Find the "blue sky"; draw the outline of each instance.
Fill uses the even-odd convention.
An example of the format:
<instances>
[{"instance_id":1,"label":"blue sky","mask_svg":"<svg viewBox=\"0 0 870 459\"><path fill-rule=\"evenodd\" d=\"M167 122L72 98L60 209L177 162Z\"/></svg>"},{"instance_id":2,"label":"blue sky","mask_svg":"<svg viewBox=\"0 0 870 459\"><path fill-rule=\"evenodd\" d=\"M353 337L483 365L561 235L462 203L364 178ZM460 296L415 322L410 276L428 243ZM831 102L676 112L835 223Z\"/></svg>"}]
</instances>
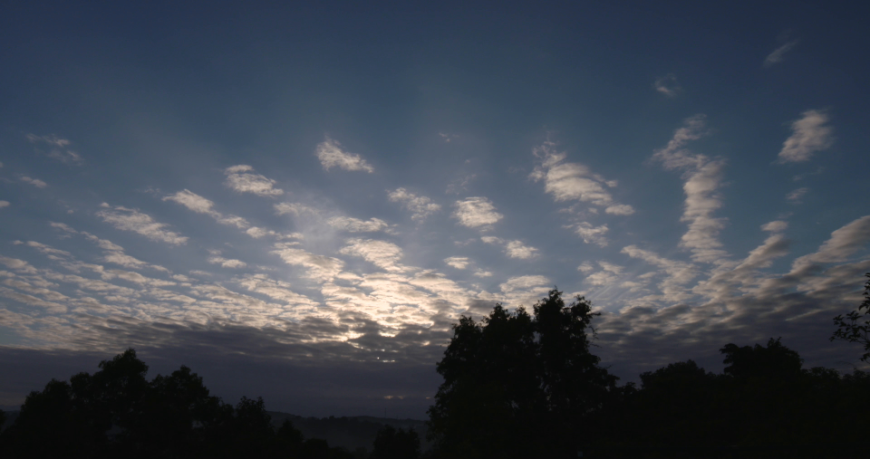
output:
<instances>
[{"instance_id":1,"label":"blue sky","mask_svg":"<svg viewBox=\"0 0 870 459\"><path fill-rule=\"evenodd\" d=\"M188 363L224 398L263 395L272 408L304 414L378 414L387 406L396 415L422 417L439 381L433 369L459 315L485 315L495 303L529 307L555 285L567 295L586 295L603 314L597 321L599 353L622 379L689 357L717 370L719 347L727 343L749 344L780 336L811 364L851 369L859 350L829 341L832 317L857 306L870 259L869 154L866 15L847 2L788 2L751 5L657 2L512 4L469 2L424 4L328 2L302 5L156 2L93 6L45 2L5 5L0 16L0 163L0 363L18 377L0 386L0 406L14 406L51 377L64 378L132 345L160 371Z\"/></svg>"}]
</instances>

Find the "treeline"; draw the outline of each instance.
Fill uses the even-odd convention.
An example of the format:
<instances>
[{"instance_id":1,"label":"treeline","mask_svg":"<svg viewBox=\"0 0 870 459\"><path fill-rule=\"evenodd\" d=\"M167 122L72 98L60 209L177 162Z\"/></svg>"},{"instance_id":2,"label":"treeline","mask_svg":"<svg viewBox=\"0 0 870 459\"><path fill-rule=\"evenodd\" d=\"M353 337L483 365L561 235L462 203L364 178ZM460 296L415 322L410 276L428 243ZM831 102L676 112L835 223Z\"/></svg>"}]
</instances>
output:
<instances>
[{"instance_id":1,"label":"treeline","mask_svg":"<svg viewBox=\"0 0 870 459\"><path fill-rule=\"evenodd\" d=\"M856 370L845 375L828 368L804 368L802 357L775 338L762 345L727 344L720 349L725 366L721 374L707 372L689 359L640 375L640 384L620 384L592 352L592 305L580 296L567 305L555 289L528 312L521 307L512 313L499 305L481 322L462 316L436 370L445 378L429 411L428 436L434 448L421 454L417 432L386 427L377 432L371 452L330 447L325 440L305 439L289 420L275 428L262 400L244 398L234 407L209 394L200 377L184 366L170 375L146 380L147 367L131 349L101 364L99 372L74 375L68 382L51 380L41 392L31 392L14 422L0 434L0 457L146 458L429 459L644 458L864 458L868 456L866 440L870 427L870 374ZM834 319L838 328L831 337L861 343L869 351L870 280L865 286L865 302L854 312Z\"/></svg>"},{"instance_id":2,"label":"treeline","mask_svg":"<svg viewBox=\"0 0 870 459\"><path fill-rule=\"evenodd\" d=\"M210 394L200 377L184 366L168 376L159 375L150 381L145 378L149 367L130 350L99 364L100 370L92 374L80 373L65 381L51 380L43 390L30 393L14 422L0 434L0 458L68 457L73 458L143 458L361 459L383 457L398 445L414 444L410 454L419 454L419 440L415 433L386 427L377 433L372 454L363 449L351 452L342 448L330 447L325 439L306 438L287 419L276 429L261 399L243 398L233 406ZM0 426L6 416L0 410Z\"/></svg>"},{"instance_id":3,"label":"treeline","mask_svg":"<svg viewBox=\"0 0 870 459\"><path fill-rule=\"evenodd\" d=\"M480 322L464 316L454 328L454 336L436 370L445 378L429 411L429 432L436 446L431 456L450 459L609 458L867 458L867 437L870 427L870 374L858 370L842 375L828 368L803 368L803 359L777 339L752 346L726 345L721 348L725 366L721 375L708 372L689 359L640 375L640 384L619 384L591 351L592 320L591 304L582 297L567 305L555 289L528 312L521 308L512 313L499 306ZM849 321L849 326L862 326L860 314ZM870 286L867 282L867 299L858 312L870 305Z\"/></svg>"}]
</instances>

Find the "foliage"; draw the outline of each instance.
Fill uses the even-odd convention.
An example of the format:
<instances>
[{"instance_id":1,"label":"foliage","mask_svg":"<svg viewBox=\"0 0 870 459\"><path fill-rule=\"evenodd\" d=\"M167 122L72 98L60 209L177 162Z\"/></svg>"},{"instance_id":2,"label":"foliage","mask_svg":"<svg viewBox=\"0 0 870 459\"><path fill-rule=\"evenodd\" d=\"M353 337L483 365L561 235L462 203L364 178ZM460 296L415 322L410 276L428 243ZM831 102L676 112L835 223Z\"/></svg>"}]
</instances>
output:
<instances>
[{"instance_id":1,"label":"foliage","mask_svg":"<svg viewBox=\"0 0 870 459\"><path fill-rule=\"evenodd\" d=\"M378 433L373 445L373 450L368 459L418 459L420 456L420 440L417 434L414 430L395 429L390 426L384 426Z\"/></svg>"},{"instance_id":2,"label":"foliage","mask_svg":"<svg viewBox=\"0 0 870 459\"><path fill-rule=\"evenodd\" d=\"M343 450L329 447L325 440L305 439L289 420L274 430L262 399L244 398L234 407L211 395L200 377L184 366L168 376L158 376L149 382L146 378L148 366L138 359L134 350L129 349L123 353L99 364L100 371L93 374L79 373L68 381L51 380L42 392L34 391L28 396L15 422L0 435L0 457L11 458L47 457L128 458L239 458L351 459L352 455Z\"/></svg>"},{"instance_id":3,"label":"foliage","mask_svg":"<svg viewBox=\"0 0 870 459\"><path fill-rule=\"evenodd\" d=\"M435 397L435 405L429 409L429 427L437 448L446 457L488 458L575 457L578 446L590 442L595 426L588 422L592 415L603 408L615 388L616 378L598 365L600 359L591 353L587 333L594 315L589 302L580 296L567 307L558 290L552 290L547 297L534 306L532 317L522 307L512 314L499 305L479 324L469 317L462 317L454 327L454 335L436 370L445 378Z\"/></svg>"},{"instance_id":4,"label":"foliage","mask_svg":"<svg viewBox=\"0 0 870 459\"><path fill-rule=\"evenodd\" d=\"M830 340L840 339L852 342L856 342L864 345L864 353L861 358L862 361L870 361L870 272L864 275L869 278L865 284L864 296L864 300L855 311L850 312L844 316L840 315L834 318L834 323L838 328L831 337Z\"/></svg>"}]
</instances>

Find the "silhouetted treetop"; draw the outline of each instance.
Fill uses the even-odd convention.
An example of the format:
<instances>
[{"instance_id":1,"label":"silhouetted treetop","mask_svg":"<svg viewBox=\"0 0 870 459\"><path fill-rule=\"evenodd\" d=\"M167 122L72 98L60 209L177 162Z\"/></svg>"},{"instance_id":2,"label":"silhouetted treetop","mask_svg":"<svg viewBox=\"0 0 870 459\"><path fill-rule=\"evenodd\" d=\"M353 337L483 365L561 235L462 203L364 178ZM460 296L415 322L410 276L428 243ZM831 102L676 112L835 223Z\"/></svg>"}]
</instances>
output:
<instances>
[{"instance_id":1,"label":"silhouetted treetop","mask_svg":"<svg viewBox=\"0 0 870 459\"><path fill-rule=\"evenodd\" d=\"M834 318L834 322L838 327L829 340L842 339L851 342L855 342L863 345L865 351L861 358L862 362L870 360L870 273L865 274L868 279L865 284L864 293L864 301L858 306L857 310L850 312L844 316L840 315Z\"/></svg>"}]
</instances>

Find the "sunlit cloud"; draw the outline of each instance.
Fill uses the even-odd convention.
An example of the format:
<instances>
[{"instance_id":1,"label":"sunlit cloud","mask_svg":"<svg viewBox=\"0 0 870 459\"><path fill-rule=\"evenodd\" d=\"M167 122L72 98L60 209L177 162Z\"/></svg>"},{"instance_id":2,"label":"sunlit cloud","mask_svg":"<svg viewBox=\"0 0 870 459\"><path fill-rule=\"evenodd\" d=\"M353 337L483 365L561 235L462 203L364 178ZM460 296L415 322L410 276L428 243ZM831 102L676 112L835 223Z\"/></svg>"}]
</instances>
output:
<instances>
[{"instance_id":1,"label":"sunlit cloud","mask_svg":"<svg viewBox=\"0 0 870 459\"><path fill-rule=\"evenodd\" d=\"M630 215L634 213L634 209L629 205L616 203L607 188L616 187L618 182L604 179L601 175L594 173L584 164L564 162L567 157L567 153L555 151L555 143L548 141L533 150L534 155L542 161L529 176L534 180L539 181L544 180L545 191L551 194L556 202L575 200L599 207L604 207L607 214L622 215Z\"/></svg>"},{"instance_id":2,"label":"sunlit cloud","mask_svg":"<svg viewBox=\"0 0 870 459\"><path fill-rule=\"evenodd\" d=\"M580 222L573 225L568 225L565 227L573 229L576 234L587 244L594 244L605 248L609 242L605 235L608 233L609 229L606 224L598 226L595 226L588 222Z\"/></svg>"},{"instance_id":3,"label":"sunlit cloud","mask_svg":"<svg viewBox=\"0 0 870 459\"><path fill-rule=\"evenodd\" d=\"M505 240L497 237L489 236L484 236L480 239L487 244L501 245L504 249L504 253L511 258L522 259L528 259L533 258L539 253L537 248L526 246L522 241L516 240Z\"/></svg>"},{"instance_id":4,"label":"sunlit cloud","mask_svg":"<svg viewBox=\"0 0 870 459\"><path fill-rule=\"evenodd\" d=\"M471 261L466 257L450 257L445 259L444 258L444 263L456 269L466 269Z\"/></svg>"},{"instance_id":5,"label":"sunlit cloud","mask_svg":"<svg viewBox=\"0 0 870 459\"><path fill-rule=\"evenodd\" d=\"M415 195L404 188L399 188L388 193L389 201L401 203L405 209L413 213L412 220L422 220L431 214L440 210L441 206L433 202L428 197Z\"/></svg>"},{"instance_id":6,"label":"sunlit cloud","mask_svg":"<svg viewBox=\"0 0 870 459\"><path fill-rule=\"evenodd\" d=\"M238 165L229 167L225 171L226 178L225 185L229 188L241 193L252 193L259 196L268 197L278 196L284 194L283 190L275 187L276 182L262 175L253 173L253 167L246 165Z\"/></svg>"},{"instance_id":7,"label":"sunlit cloud","mask_svg":"<svg viewBox=\"0 0 870 459\"><path fill-rule=\"evenodd\" d=\"M492 202L488 199L484 197L469 197L464 200L456 201L454 205L455 210L452 216L458 220L461 225L471 228L486 229L502 219L503 215L497 212Z\"/></svg>"},{"instance_id":8,"label":"sunlit cloud","mask_svg":"<svg viewBox=\"0 0 870 459\"><path fill-rule=\"evenodd\" d=\"M702 137L707 134L704 115L695 115L685 120L684 125L676 130L672 138L664 148L655 151L652 159L662 162L665 168L671 170L676 169L684 171L684 189L686 197L684 211L680 220L689 224L688 230L681 239L680 245L690 250L695 261L710 263L724 263L728 256L717 237L727 219L714 217L714 212L722 206L722 198L718 191L721 184L724 167L724 161L720 159L711 159L701 154L695 154L684 147L688 142Z\"/></svg>"},{"instance_id":9,"label":"sunlit cloud","mask_svg":"<svg viewBox=\"0 0 870 459\"><path fill-rule=\"evenodd\" d=\"M376 232L385 230L389 228L389 224L382 220L377 218L372 218L368 220L362 220L351 217L341 216L330 218L326 223L333 227L333 228L350 232Z\"/></svg>"},{"instance_id":10,"label":"sunlit cloud","mask_svg":"<svg viewBox=\"0 0 870 459\"><path fill-rule=\"evenodd\" d=\"M166 229L167 224L157 222L150 216L135 209L130 209L120 206L112 207L104 203L103 209L96 214L106 222L111 224L116 228L122 230L135 232L152 240L165 242L174 245L186 244L188 238L177 233Z\"/></svg>"},{"instance_id":11,"label":"sunlit cloud","mask_svg":"<svg viewBox=\"0 0 870 459\"><path fill-rule=\"evenodd\" d=\"M778 163L801 162L808 161L814 153L829 149L834 144L833 129L828 123L829 117L826 112L817 110L808 110L802 113L802 118L793 122L791 126L793 133L784 143L783 147L778 156Z\"/></svg>"},{"instance_id":12,"label":"sunlit cloud","mask_svg":"<svg viewBox=\"0 0 870 459\"><path fill-rule=\"evenodd\" d=\"M352 171L362 171L370 173L374 173L374 168L369 164L359 155L342 150L339 142L331 138L327 137L325 141L317 145L316 154L326 172L333 167L345 170Z\"/></svg>"}]
</instances>

